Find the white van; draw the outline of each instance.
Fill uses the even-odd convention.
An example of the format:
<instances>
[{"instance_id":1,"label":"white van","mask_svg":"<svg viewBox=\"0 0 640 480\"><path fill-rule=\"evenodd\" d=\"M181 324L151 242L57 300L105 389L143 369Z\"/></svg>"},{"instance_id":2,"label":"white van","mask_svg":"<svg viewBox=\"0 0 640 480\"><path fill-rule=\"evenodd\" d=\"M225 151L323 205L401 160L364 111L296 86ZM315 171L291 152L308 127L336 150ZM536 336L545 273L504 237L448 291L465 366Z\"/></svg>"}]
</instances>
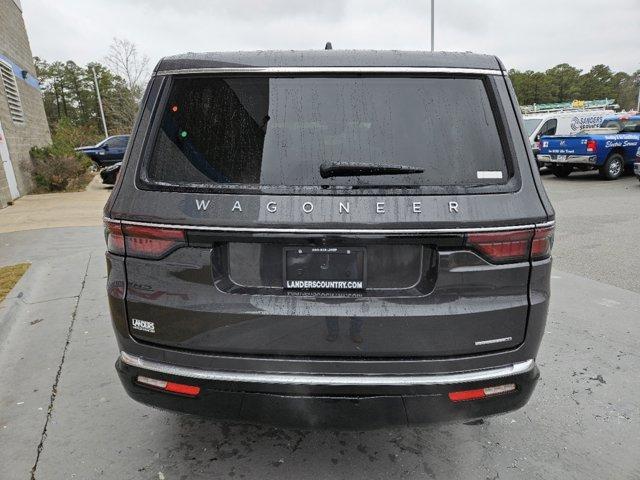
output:
<instances>
[{"instance_id":1,"label":"white van","mask_svg":"<svg viewBox=\"0 0 640 480\"><path fill-rule=\"evenodd\" d=\"M552 112L527 114L523 116L525 130L528 136L529 141L535 155L537 155L539 148L539 138L543 135L569 135L576 134L585 129L599 127L604 117L616 113L612 110L565 110Z\"/></svg>"}]
</instances>

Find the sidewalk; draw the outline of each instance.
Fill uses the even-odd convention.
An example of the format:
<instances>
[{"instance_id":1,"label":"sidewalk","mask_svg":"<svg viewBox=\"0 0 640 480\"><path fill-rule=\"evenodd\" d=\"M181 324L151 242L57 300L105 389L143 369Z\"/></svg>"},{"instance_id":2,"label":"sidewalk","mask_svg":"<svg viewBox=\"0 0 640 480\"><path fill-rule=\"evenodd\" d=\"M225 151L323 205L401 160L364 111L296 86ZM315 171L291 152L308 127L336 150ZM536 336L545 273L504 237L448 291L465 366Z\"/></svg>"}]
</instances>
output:
<instances>
[{"instance_id":1,"label":"sidewalk","mask_svg":"<svg viewBox=\"0 0 640 480\"><path fill-rule=\"evenodd\" d=\"M96 175L85 191L80 192L27 195L16 200L14 205L0 210L0 233L57 227L97 226L102 224L102 210L112 190L102 184L99 175Z\"/></svg>"}]
</instances>

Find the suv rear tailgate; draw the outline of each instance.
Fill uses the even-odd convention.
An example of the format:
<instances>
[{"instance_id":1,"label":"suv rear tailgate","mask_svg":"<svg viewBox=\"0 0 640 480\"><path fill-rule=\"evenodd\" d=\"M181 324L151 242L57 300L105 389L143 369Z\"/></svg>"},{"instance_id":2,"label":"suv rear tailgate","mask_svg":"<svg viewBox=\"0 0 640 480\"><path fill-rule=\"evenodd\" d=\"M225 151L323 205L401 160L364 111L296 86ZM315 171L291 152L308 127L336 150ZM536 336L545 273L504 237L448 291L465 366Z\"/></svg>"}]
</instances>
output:
<instances>
[{"instance_id":1,"label":"suv rear tailgate","mask_svg":"<svg viewBox=\"0 0 640 480\"><path fill-rule=\"evenodd\" d=\"M470 354L512 347L522 342L525 333L528 308L529 261L496 266L465 247L461 235L393 237L361 236L357 238L335 235L330 238L311 239L307 236L264 236L238 241L210 234L190 234L190 245L177 250L161 261L127 258L127 310L132 324L131 333L136 339L182 349L228 354L363 357L425 357ZM355 291L300 291L283 288L282 250L290 246L319 245L356 246L367 250L367 289ZM140 320L154 323L153 332L137 329ZM228 262L230 258L238 260L241 255L245 260L244 264Z\"/></svg>"}]
</instances>

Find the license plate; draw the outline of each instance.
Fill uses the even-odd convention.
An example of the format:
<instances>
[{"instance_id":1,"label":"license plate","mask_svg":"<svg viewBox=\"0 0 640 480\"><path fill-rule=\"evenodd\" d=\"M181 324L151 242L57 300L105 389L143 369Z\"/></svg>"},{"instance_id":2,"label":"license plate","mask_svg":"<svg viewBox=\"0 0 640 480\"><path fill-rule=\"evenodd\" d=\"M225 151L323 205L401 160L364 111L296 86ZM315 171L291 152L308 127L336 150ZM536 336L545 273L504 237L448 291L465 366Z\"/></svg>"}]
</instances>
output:
<instances>
[{"instance_id":1,"label":"license plate","mask_svg":"<svg viewBox=\"0 0 640 480\"><path fill-rule=\"evenodd\" d=\"M290 289L323 290L360 290L365 288L366 250L361 247L286 247L283 253L283 262L284 270L283 275L285 288Z\"/></svg>"},{"instance_id":2,"label":"license plate","mask_svg":"<svg viewBox=\"0 0 640 480\"><path fill-rule=\"evenodd\" d=\"M567 160L567 155L557 155L556 157L556 161L562 162Z\"/></svg>"}]
</instances>

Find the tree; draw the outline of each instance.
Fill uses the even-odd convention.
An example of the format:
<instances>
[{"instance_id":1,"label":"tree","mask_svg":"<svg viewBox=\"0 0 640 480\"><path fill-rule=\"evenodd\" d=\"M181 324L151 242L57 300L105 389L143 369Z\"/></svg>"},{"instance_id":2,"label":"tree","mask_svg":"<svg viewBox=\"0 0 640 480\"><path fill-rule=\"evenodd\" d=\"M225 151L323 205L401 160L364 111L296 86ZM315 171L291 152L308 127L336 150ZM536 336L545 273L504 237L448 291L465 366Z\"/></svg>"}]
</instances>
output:
<instances>
[{"instance_id":1,"label":"tree","mask_svg":"<svg viewBox=\"0 0 640 480\"><path fill-rule=\"evenodd\" d=\"M615 96L613 85L613 74L608 66L601 64L592 67L590 71L580 76L580 99L596 99L611 98Z\"/></svg>"},{"instance_id":2,"label":"tree","mask_svg":"<svg viewBox=\"0 0 640 480\"><path fill-rule=\"evenodd\" d=\"M623 72L619 72L613 75L611 83L613 92L618 103L627 110L635 110L639 106L637 105L640 86L640 69L629 75Z\"/></svg>"},{"instance_id":3,"label":"tree","mask_svg":"<svg viewBox=\"0 0 640 480\"><path fill-rule=\"evenodd\" d=\"M524 105L526 104L543 103L553 101L549 92L549 81L543 72L536 72L529 70L523 72L519 72L515 70L511 70L509 74L517 94L519 102Z\"/></svg>"},{"instance_id":4,"label":"tree","mask_svg":"<svg viewBox=\"0 0 640 480\"><path fill-rule=\"evenodd\" d=\"M82 131L101 132L102 128L92 69L95 68L102 97L106 120L110 133L130 133L138 108L138 100L135 89L131 90L127 81L102 64L93 62L84 67L79 66L73 61L49 63L35 56L34 61L41 86L46 114L52 132L60 121L65 120L72 126L82 127Z\"/></svg>"},{"instance_id":5,"label":"tree","mask_svg":"<svg viewBox=\"0 0 640 480\"><path fill-rule=\"evenodd\" d=\"M579 92L579 82L581 70L571 66L567 62L556 66L546 71L545 74L548 79L551 96L554 102L565 102L574 100Z\"/></svg>"},{"instance_id":6,"label":"tree","mask_svg":"<svg viewBox=\"0 0 640 480\"><path fill-rule=\"evenodd\" d=\"M632 110L637 108L638 94L640 87L640 69L631 74L623 72L612 72L608 66L601 64L593 66L588 72L581 74L580 70L565 63L556 66L544 72L510 70L509 74L521 106L539 103L569 102L575 100L584 100L609 99L615 100L624 110Z\"/></svg>"},{"instance_id":7,"label":"tree","mask_svg":"<svg viewBox=\"0 0 640 480\"><path fill-rule=\"evenodd\" d=\"M148 77L148 66L149 60L148 56L139 53L135 44L125 39L114 38L112 43L109 49L109 53L106 57L106 63L111 68L114 73L124 79L127 87L137 102L141 100Z\"/></svg>"}]
</instances>

